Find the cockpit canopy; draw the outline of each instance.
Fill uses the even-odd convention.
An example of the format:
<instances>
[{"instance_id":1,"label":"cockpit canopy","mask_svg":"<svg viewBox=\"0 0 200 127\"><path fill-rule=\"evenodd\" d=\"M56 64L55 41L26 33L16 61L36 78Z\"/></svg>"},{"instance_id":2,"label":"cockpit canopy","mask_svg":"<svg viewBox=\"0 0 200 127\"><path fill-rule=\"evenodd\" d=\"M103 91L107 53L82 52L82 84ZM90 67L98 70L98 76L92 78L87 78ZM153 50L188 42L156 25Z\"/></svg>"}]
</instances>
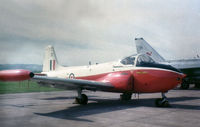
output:
<instances>
[{"instance_id":1,"label":"cockpit canopy","mask_svg":"<svg viewBox=\"0 0 200 127\"><path fill-rule=\"evenodd\" d=\"M145 54L142 54L138 56L136 66L140 66L145 64L154 63L156 62L149 56Z\"/></svg>"},{"instance_id":2,"label":"cockpit canopy","mask_svg":"<svg viewBox=\"0 0 200 127\"><path fill-rule=\"evenodd\" d=\"M124 65L134 65L136 61L136 66L140 66L145 64L154 63L156 62L149 56L145 54L141 54L139 55L132 55L121 60L120 62Z\"/></svg>"},{"instance_id":3,"label":"cockpit canopy","mask_svg":"<svg viewBox=\"0 0 200 127\"><path fill-rule=\"evenodd\" d=\"M121 63L125 65L134 65L135 61L136 55L132 55L130 56L125 58L121 60Z\"/></svg>"}]
</instances>

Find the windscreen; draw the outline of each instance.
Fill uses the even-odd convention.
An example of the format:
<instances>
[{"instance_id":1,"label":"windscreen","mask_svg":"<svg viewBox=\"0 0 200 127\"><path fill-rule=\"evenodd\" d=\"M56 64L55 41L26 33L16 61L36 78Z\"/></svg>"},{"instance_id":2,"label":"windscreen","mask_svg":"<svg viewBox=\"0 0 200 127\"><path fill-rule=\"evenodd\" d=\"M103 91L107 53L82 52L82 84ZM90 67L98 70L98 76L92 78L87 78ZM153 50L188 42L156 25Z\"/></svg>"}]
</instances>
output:
<instances>
[{"instance_id":1,"label":"windscreen","mask_svg":"<svg viewBox=\"0 0 200 127\"><path fill-rule=\"evenodd\" d=\"M125 65L134 65L135 61L135 55L134 55L127 57L121 60L121 63Z\"/></svg>"}]
</instances>

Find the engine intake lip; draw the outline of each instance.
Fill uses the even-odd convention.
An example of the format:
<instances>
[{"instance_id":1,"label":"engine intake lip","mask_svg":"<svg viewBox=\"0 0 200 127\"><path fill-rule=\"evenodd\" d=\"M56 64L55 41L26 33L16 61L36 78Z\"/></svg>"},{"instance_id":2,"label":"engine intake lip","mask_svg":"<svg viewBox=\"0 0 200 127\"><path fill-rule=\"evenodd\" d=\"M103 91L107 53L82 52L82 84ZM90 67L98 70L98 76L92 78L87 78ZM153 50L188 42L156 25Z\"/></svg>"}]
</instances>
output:
<instances>
[{"instance_id":1,"label":"engine intake lip","mask_svg":"<svg viewBox=\"0 0 200 127\"><path fill-rule=\"evenodd\" d=\"M34 73L32 72L31 71L29 75L31 79L32 78L34 77Z\"/></svg>"}]
</instances>

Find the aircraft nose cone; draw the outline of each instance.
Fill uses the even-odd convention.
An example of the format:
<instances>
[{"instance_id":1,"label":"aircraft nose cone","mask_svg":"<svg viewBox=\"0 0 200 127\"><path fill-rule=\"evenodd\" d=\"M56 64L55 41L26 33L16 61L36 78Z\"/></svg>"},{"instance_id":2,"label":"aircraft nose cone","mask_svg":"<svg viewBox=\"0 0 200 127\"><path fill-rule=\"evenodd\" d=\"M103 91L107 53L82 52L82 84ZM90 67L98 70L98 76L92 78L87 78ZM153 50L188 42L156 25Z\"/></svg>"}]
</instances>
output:
<instances>
[{"instance_id":1,"label":"aircraft nose cone","mask_svg":"<svg viewBox=\"0 0 200 127\"><path fill-rule=\"evenodd\" d=\"M182 77L185 78L188 76L185 74L184 73Z\"/></svg>"},{"instance_id":2,"label":"aircraft nose cone","mask_svg":"<svg viewBox=\"0 0 200 127\"><path fill-rule=\"evenodd\" d=\"M186 76L186 74L181 73L179 74L178 74L174 77L176 77L176 82L177 84L181 84L183 81L183 80Z\"/></svg>"}]
</instances>

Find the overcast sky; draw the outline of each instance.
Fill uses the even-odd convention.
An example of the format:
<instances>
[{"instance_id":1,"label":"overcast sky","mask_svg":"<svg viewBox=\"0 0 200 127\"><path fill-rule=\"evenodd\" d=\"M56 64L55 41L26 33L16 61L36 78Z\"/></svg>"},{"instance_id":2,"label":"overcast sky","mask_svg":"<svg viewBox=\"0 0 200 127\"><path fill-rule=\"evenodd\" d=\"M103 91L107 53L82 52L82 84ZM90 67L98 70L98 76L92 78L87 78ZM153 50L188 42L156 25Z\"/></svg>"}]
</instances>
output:
<instances>
[{"instance_id":1,"label":"overcast sky","mask_svg":"<svg viewBox=\"0 0 200 127\"><path fill-rule=\"evenodd\" d=\"M32 0L0 0L0 64L8 63L13 64L17 63L36 64L42 64L44 49L47 45L53 45L55 49L60 64L65 65L79 65L88 64L88 61L92 61L92 63L98 63L116 60L127 55L136 53L134 41L134 37L142 37L148 42L166 59L171 59L192 58L200 53L200 0L113 0Z\"/></svg>"}]
</instances>

